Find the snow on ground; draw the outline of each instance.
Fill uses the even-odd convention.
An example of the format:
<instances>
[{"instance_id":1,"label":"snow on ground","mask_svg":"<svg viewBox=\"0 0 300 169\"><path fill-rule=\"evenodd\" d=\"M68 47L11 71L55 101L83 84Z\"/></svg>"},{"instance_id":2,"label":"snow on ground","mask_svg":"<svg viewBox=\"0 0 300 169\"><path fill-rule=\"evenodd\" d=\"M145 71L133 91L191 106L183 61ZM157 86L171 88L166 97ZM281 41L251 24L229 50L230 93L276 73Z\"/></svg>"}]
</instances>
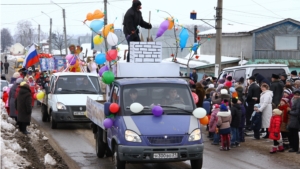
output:
<instances>
[{"instance_id":1,"label":"snow on ground","mask_svg":"<svg viewBox=\"0 0 300 169\"><path fill-rule=\"evenodd\" d=\"M47 153L44 158L44 162L45 166L47 164L53 165L56 165L56 162L54 158L48 153Z\"/></svg>"},{"instance_id":2,"label":"snow on ground","mask_svg":"<svg viewBox=\"0 0 300 169\"><path fill-rule=\"evenodd\" d=\"M24 151L26 152L27 150L22 148L19 144L18 144L16 139L10 139L9 136L12 136L18 131L13 124L15 123L15 121L9 117L4 106L6 105L4 103L1 99L1 135L0 140L1 152L1 156L2 168L6 169L15 168L25 168L25 167L30 165L30 164L26 159L19 155L19 152Z\"/></svg>"}]
</instances>

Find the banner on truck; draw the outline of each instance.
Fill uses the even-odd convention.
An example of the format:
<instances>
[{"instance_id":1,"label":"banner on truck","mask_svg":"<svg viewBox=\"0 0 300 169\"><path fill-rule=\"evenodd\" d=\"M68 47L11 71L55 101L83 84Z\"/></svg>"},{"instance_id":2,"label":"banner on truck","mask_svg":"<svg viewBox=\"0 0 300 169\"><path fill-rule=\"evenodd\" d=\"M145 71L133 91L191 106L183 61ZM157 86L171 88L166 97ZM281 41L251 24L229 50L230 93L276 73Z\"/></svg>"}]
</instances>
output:
<instances>
[{"instance_id":1,"label":"banner on truck","mask_svg":"<svg viewBox=\"0 0 300 169\"><path fill-rule=\"evenodd\" d=\"M66 60L64 59L56 59L54 60L55 62L55 69L58 71L62 71L62 70L66 69L67 65L66 64Z\"/></svg>"},{"instance_id":2,"label":"banner on truck","mask_svg":"<svg viewBox=\"0 0 300 169\"><path fill-rule=\"evenodd\" d=\"M41 71L55 70L53 69L55 69L55 65L54 60L53 58L42 58L38 59L40 60L40 67Z\"/></svg>"},{"instance_id":3,"label":"banner on truck","mask_svg":"<svg viewBox=\"0 0 300 169\"><path fill-rule=\"evenodd\" d=\"M86 114L89 119L93 122L99 126L104 129L103 122L105 118L104 111L104 105L97 102L98 101L93 100L89 97L87 97L86 109L87 113Z\"/></svg>"}]
</instances>

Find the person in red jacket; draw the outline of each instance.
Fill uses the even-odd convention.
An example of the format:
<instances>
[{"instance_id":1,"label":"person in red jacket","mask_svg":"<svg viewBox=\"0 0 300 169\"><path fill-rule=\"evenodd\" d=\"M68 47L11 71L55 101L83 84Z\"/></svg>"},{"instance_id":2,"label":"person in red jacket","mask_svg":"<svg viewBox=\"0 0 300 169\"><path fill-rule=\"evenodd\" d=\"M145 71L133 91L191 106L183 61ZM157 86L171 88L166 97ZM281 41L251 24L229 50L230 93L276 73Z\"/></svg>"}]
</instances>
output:
<instances>
[{"instance_id":1,"label":"person in red jacket","mask_svg":"<svg viewBox=\"0 0 300 169\"><path fill-rule=\"evenodd\" d=\"M276 153L277 151L281 152L284 151L283 147L280 148L282 149L278 149L279 142L277 141L280 140L280 128L282 120L281 113L282 115L282 111L278 109L274 109L273 112L270 122L270 125L268 129L269 133L269 138L273 140L274 144L270 151L270 153Z\"/></svg>"},{"instance_id":2,"label":"person in red jacket","mask_svg":"<svg viewBox=\"0 0 300 169\"><path fill-rule=\"evenodd\" d=\"M8 99L8 95L7 91L8 87L6 85L5 88L4 86L2 90L3 92L2 99L5 104L6 104L6 103ZM7 111L8 113L7 107L5 107Z\"/></svg>"}]
</instances>

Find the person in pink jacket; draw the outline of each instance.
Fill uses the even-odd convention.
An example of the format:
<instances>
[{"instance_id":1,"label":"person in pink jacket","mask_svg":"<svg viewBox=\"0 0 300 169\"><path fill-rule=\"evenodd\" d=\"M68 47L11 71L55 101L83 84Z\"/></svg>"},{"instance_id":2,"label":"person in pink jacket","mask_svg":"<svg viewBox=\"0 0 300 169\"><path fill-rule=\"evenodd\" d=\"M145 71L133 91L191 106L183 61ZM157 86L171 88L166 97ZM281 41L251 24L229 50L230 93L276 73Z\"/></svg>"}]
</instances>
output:
<instances>
[{"instance_id":1,"label":"person in pink jacket","mask_svg":"<svg viewBox=\"0 0 300 169\"><path fill-rule=\"evenodd\" d=\"M210 144L215 145L219 145L220 138L217 127L218 119L217 115L220 109L218 108L221 107L217 104L214 104L209 123L209 132L210 132L214 133L213 142Z\"/></svg>"}]
</instances>

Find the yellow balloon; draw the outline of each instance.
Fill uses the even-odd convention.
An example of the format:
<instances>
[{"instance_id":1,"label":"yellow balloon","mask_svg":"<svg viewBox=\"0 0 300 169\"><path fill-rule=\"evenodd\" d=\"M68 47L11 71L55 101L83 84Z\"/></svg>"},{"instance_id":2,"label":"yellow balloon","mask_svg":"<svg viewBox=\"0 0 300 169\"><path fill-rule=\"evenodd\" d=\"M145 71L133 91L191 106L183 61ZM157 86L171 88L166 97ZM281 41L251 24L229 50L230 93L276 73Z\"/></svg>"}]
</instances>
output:
<instances>
[{"instance_id":1,"label":"yellow balloon","mask_svg":"<svg viewBox=\"0 0 300 169\"><path fill-rule=\"evenodd\" d=\"M44 92L39 92L36 96L37 100L42 100L44 98L45 94Z\"/></svg>"},{"instance_id":2,"label":"yellow balloon","mask_svg":"<svg viewBox=\"0 0 300 169\"><path fill-rule=\"evenodd\" d=\"M95 37L94 35L93 41L95 45L98 45L102 43L104 39L102 36L98 35L96 35Z\"/></svg>"},{"instance_id":3,"label":"yellow balloon","mask_svg":"<svg viewBox=\"0 0 300 169\"><path fill-rule=\"evenodd\" d=\"M110 32L114 33L114 24L109 24L105 26L102 31L102 35L105 37L107 37L109 33Z\"/></svg>"}]
</instances>

